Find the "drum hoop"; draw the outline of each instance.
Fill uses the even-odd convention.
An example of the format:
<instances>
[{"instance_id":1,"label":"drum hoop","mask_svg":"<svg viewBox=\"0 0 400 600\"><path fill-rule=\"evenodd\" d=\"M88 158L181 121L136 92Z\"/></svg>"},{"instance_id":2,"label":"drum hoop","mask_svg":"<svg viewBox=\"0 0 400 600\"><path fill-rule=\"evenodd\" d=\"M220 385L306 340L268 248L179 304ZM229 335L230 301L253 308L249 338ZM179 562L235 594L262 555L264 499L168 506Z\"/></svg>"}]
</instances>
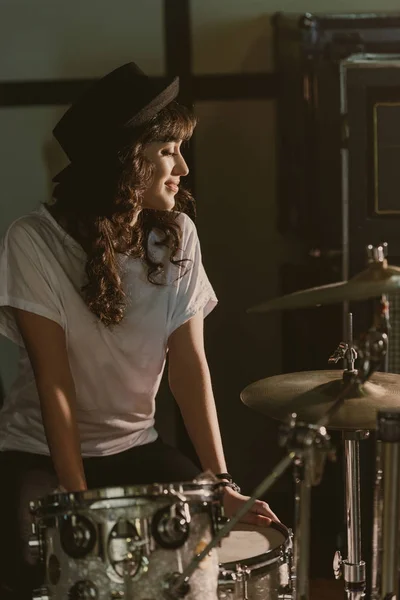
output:
<instances>
[{"instance_id":1,"label":"drum hoop","mask_svg":"<svg viewBox=\"0 0 400 600\"><path fill-rule=\"evenodd\" d=\"M187 502L201 502L212 503L217 501L220 497L220 489L217 484L208 482L181 482L183 483L160 484L156 483L148 485L118 486L98 488L81 492L53 493L38 500L32 504L32 512L42 513L48 511L86 507L98 501L136 498L145 500L160 499L173 503L182 499Z\"/></svg>"},{"instance_id":2,"label":"drum hoop","mask_svg":"<svg viewBox=\"0 0 400 600\"><path fill-rule=\"evenodd\" d=\"M269 527L276 530L284 536L284 540L282 544L273 549L272 549L265 553L245 559L223 563L220 563L220 568L228 572L228 571L235 572L237 565L239 565L244 569L248 569L253 572L264 569L272 564L275 564L278 559L283 555L283 552L289 540L289 532L287 527L281 523L276 522L272 522Z\"/></svg>"}]
</instances>

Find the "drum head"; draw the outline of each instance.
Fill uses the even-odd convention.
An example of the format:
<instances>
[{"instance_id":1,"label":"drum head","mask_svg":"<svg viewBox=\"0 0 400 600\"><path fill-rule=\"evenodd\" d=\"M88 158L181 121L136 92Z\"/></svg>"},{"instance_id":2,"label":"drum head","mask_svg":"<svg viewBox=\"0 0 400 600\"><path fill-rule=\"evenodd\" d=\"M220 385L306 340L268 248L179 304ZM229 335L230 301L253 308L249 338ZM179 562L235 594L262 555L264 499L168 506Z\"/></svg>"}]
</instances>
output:
<instances>
[{"instance_id":1,"label":"drum head","mask_svg":"<svg viewBox=\"0 0 400 600\"><path fill-rule=\"evenodd\" d=\"M251 525L239 524L233 529L227 537L222 539L220 548L218 548L218 554L220 563L228 570L238 563L243 563L247 566L258 564L272 559L280 554L280 549L285 543L288 537L288 531L283 525L272 523L270 527L259 527Z\"/></svg>"}]
</instances>

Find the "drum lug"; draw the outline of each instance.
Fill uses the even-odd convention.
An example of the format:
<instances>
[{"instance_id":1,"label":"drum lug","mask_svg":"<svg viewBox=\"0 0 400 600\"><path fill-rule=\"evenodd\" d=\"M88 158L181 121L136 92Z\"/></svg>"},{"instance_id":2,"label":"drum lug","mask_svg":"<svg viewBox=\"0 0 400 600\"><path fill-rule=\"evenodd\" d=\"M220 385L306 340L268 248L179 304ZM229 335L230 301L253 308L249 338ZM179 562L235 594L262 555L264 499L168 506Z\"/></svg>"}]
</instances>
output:
<instances>
[{"instance_id":1,"label":"drum lug","mask_svg":"<svg viewBox=\"0 0 400 600\"><path fill-rule=\"evenodd\" d=\"M32 556L34 560L41 561L44 559L43 552L43 546L41 533L42 533L40 525L37 527L36 523L32 522L32 533L29 537L28 542L29 549Z\"/></svg>"},{"instance_id":2,"label":"drum lug","mask_svg":"<svg viewBox=\"0 0 400 600\"><path fill-rule=\"evenodd\" d=\"M32 534L29 538L28 543L31 554L34 559L37 560L40 558L41 552L41 546L40 541L37 535L36 534Z\"/></svg>"},{"instance_id":3,"label":"drum lug","mask_svg":"<svg viewBox=\"0 0 400 600\"><path fill-rule=\"evenodd\" d=\"M176 588L176 582L181 578L181 573L177 572L173 572L165 578L163 585L164 595L168 598L172 599L183 598L190 592L190 585L188 581L185 581Z\"/></svg>"},{"instance_id":4,"label":"drum lug","mask_svg":"<svg viewBox=\"0 0 400 600\"><path fill-rule=\"evenodd\" d=\"M288 587L293 591L293 583L296 578L296 576L293 558L293 539L294 535L292 529L288 529L288 537L283 554L283 562L288 565L289 585L284 587L285 589Z\"/></svg>"},{"instance_id":5,"label":"drum lug","mask_svg":"<svg viewBox=\"0 0 400 600\"><path fill-rule=\"evenodd\" d=\"M291 587L292 586L289 585L285 586L280 586L278 593L278 600L293 600L293 596Z\"/></svg>"},{"instance_id":6,"label":"drum lug","mask_svg":"<svg viewBox=\"0 0 400 600\"><path fill-rule=\"evenodd\" d=\"M243 571L243 576L244 592L245 596L244 597L245 599L249 598L249 594L248 583L251 575L251 571L250 569L246 567Z\"/></svg>"},{"instance_id":7,"label":"drum lug","mask_svg":"<svg viewBox=\"0 0 400 600\"><path fill-rule=\"evenodd\" d=\"M240 583L243 593L243 598L246 600L248 599L248 582L251 575L251 569L244 565L237 564L235 573L236 581Z\"/></svg>"},{"instance_id":8,"label":"drum lug","mask_svg":"<svg viewBox=\"0 0 400 600\"><path fill-rule=\"evenodd\" d=\"M34 591L32 596L32 600L50 600L48 589L44 587L43 587Z\"/></svg>"},{"instance_id":9,"label":"drum lug","mask_svg":"<svg viewBox=\"0 0 400 600\"><path fill-rule=\"evenodd\" d=\"M278 600L293 600L294 580L295 582L296 577L293 560L293 531L290 529L288 529L288 537L283 550L282 549L280 560L281 565L287 564L288 576L288 583L279 585L278 590Z\"/></svg>"},{"instance_id":10,"label":"drum lug","mask_svg":"<svg viewBox=\"0 0 400 600\"><path fill-rule=\"evenodd\" d=\"M96 585L92 581L88 580L79 580L71 587L68 593L68 599L73 600L89 599L98 600L99 596L98 589Z\"/></svg>"},{"instance_id":11,"label":"drum lug","mask_svg":"<svg viewBox=\"0 0 400 600\"><path fill-rule=\"evenodd\" d=\"M214 504L211 508L211 512L212 532L214 536L224 527L228 520L229 519L225 516L224 509L222 502Z\"/></svg>"}]
</instances>

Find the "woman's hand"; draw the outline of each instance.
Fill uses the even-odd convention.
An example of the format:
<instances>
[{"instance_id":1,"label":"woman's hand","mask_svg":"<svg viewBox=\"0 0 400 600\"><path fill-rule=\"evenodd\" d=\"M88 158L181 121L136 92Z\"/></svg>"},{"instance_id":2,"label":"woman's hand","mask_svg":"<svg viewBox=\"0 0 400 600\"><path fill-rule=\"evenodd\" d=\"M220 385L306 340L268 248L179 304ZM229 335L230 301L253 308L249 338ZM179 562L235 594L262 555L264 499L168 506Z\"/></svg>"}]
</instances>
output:
<instances>
[{"instance_id":1,"label":"woman's hand","mask_svg":"<svg viewBox=\"0 0 400 600\"><path fill-rule=\"evenodd\" d=\"M266 502L256 500L255 502L248 512L241 518L241 522L247 523L259 526L269 526L272 521L280 522L278 518ZM249 498L235 491L231 488L227 486L224 489L223 503L226 517L229 518L233 516L243 505Z\"/></svg>"}]
</instances>

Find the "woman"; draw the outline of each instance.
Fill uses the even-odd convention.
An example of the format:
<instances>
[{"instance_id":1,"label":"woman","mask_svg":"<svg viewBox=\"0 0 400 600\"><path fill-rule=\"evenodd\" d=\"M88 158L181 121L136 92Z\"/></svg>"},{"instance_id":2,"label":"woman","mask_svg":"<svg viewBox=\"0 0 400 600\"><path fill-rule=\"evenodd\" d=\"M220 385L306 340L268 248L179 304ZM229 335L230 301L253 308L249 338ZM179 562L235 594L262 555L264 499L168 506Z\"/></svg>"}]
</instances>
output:
<instances>
[{"instance_id":1,"label":"woman","mask_svg":"<svg viewBox=\"0 0 400 600\"><path fill-rule=\"evenodd\" d=\"M67 111L53 132L71 162L55 179L54 202L14 222L6 233L1 246L0 331L20 346L19 373L0 414L0 472L8 487L0 500L1 530L1 599L30 598L32 588L39 586L41 575L29 553L27 539L30 532L29 501L48 494L58 486L67 491L83 491L89 487L188 480L195 478L199 469L179 452L160 441L154 428L154 401L168 353L168 380L203 469L212 471L221 479L232 485L225 463L203 340L203 320L217 301L203 268L195 225L183 211L192 198L180 184L189 171L180 150L195 128L195 118L175 101L178 91L178 79L155 86L134 63L126 64L97 82ZM248 522L267 525L276 517L265 503L258 501L246 518ZM229 516L247 500L230 484L224 490L224 506Z\"/></svg>"}]
</instances>

